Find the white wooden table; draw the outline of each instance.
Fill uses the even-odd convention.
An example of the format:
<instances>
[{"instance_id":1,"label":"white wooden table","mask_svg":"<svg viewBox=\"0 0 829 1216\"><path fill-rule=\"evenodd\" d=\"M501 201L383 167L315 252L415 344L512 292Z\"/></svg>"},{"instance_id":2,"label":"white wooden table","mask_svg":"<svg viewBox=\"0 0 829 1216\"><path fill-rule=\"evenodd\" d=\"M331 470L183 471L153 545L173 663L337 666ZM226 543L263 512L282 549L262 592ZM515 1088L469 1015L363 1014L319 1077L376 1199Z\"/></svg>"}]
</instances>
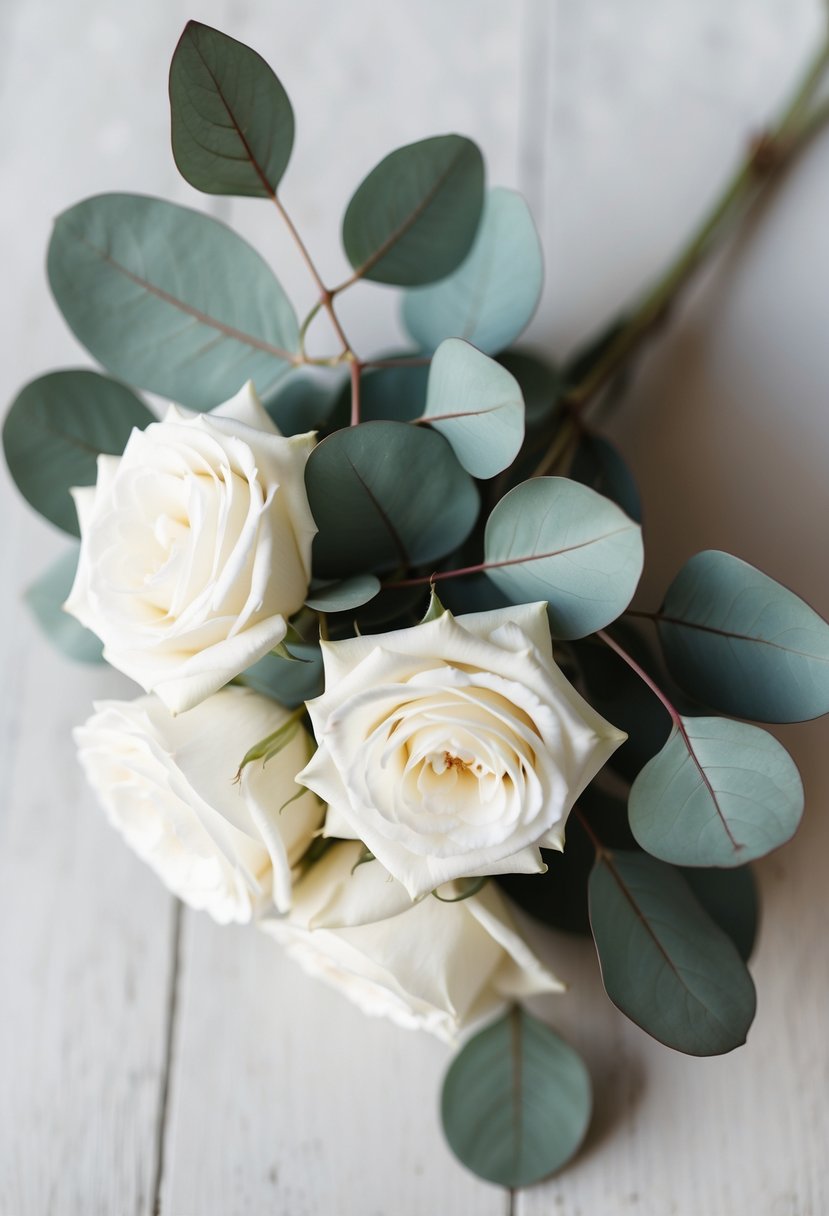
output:
<instances>
[{"instance_id":1,"label":"white wooden table","mask_svg":"<svg viewBox=\"0 0 829 1216\"><path fill-rule=\"evenodd\" d=\"M540 1007L586 1053L595 1081L598 1115L584 1152L559 1179L513 1198L467 1175L442 1144L435 1107L448 1052L437 1042L370 1020L293 968L270 941L178 908L105 823L80 779L68 733L96 697L130 693L117 674L74 667L56 657L23 614L18 595L63 542L29 513L3 475L0 535L0 775L0 1216L424 1216L428 1213L539 1216L821 1216L829 1210L829 1076L828 739L825 721L782 733L802 766L810 804L799 838L760 868L765 920L754 966L761 1008L747 1047L724 1060L693 1061L658 1047L604 1001L589 947L562 936L544 935L541 946L573 991ZM231 220L269 255L301 306L312 298L297 259L266 203L205 200L178 180L167 146L166 66L184 20L195 15L258 47L281 75L298 112L298 138L284 196L330 279L344 270L337 220L353 186L382 153L409 140L450 129L472 134L487 151L491 180L522 187L534 207L546 247L549 280L532 338L559 353L605 319L664 262L711 196L747 137L786 91L818 31L818 0L420 0L310 0L252 5L241 0L74 0L4 0L0 6L2 333L0 400L43 369L85 362L47 296L42 262L52 217L76 199L106 189L138 190L185 201ZM697 547L728 547L761 565L829 613L825 471L829 454L829 136L802 161L757 226L712 269L643 368L617 430L644 489L652 567L644 594L654 605L666 578ZM346 313L357 343L376 348L397 335L389 293L359 287Z\"/></svg>"}]
</instances>

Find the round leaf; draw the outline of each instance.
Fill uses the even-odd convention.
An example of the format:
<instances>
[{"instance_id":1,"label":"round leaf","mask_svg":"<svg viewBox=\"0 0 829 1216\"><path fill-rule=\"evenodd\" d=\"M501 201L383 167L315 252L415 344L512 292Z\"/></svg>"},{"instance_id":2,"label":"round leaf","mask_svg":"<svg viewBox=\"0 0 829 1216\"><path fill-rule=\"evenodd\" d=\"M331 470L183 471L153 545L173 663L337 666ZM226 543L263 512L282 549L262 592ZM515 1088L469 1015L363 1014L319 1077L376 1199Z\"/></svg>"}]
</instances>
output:
<instances>
[{"instance_id":1,"label":"round leaf","mask_svg":"<svg viewBox=\"0 0 829 1216\"><path fill-rule=\"evenodd\" d=\"M619 1009L656 1039L686 1054L706 1056L729 1052L744 1043L757 1006L753 982L732 941L705 912L678 871L645 854L626 852L599 855L589 883L590 918L606 992Z\"/></svg>"},{"instance_id":2,"label":"round leaf","mask_svg":"<svg viewBox=\"0 0 829 1216\"><path fill-rule=\"evenodd\" d=\"M558 399L561 382L560 372L552 365L536 355L523 350L509 350L501 354L497 360L517 379L525 404L525 426L529 430L548 425L558 408Z\"/></svg>"},{"instance_id":3,"label":"round leaf","mask_svg":"<svg viewBox=\"0 0 829 1216\"><path fill-rule=\"evenodd\" d=\"M90 370L75 370L50 373L31 382L21 390L8 413L3 430L3 442L7 464L20 491L29 503L51 522L74 536L79 535L76 511L69 492L71 487L95 484L97 474L97 456L101 453L120 455L133 428L143 428L154 420L151 412L126 386Z\"/></svg>"},{"instance_id":4,"label":"round leaf","mask_svg":"<svg viewBox=\"0 0 829 1216\"><path fill-rule=\"evenodd\" d=\"M392 421L375 421L337 431L314 448L306 467L306 485L311 510L319 530L314 542L313 565L315 575L322 578L342 578L354 573L435 562L463 543L473 527L479 510L479 496L473 481L459 465L445 439L430 430Z\"/></svg>"},{"instance_id":5,"label":"round leaf","mask_svg":"<svg viewBox=\"0 0 829 1216\"><path fill-rule=\"evenodd\" d=\"M724 930L734 943L742 959L747 962L752 953L756 936L759 916L759 902L757 888L750 866L726 870L687 867L681 871L696 898L712 919Z\"/></svg>"},{"instance_id":6,"label":"round leaf","mask_svg":"<svg viewBox=\"0 0 829 1216\"><path fill-rule=\"evenodd\" d=\"M520 602L548 599L551 630L559 640L582 637L604 627L624 611L633 596L641 574L644 556L640 529L619 507L585 486L561 477L540 477L516 486L497 504L488 521L485 536L485 571L509 599Z\"/></svg>"},{"instance_id":7,"label":"round leaf","mask_svg":"<svg viewBox=\"0 0 829 1216\"><path fill-rule=\"evenodd\" d=\"M578 443L570 472L572 477L614 501L635 521L641 523L642 516L641 503L637 487L630 470L616 447L602 436L584 433Z\"/></svg>"},{"instance_id":8,"label":"round leaf","mask_svg":"<svg viewBox=\"0 0 829 1216\"><path fill-rule=\"evenodd\" d=\"M829 625L790 590L742 560L721 551L703 551L690 559L670 586L659 616L659 633L669 670L680 685L698 701L726 713L759 721L784 722L807 720L829 712Z\"/></svg>"},{"instance_id":9,"label":"round leaf","mask_svg":"<svg viewBox=\"0 0 829 1216\"><path fill-rule=\"evenodd\" d=\"M519 385L509 371L464 341L451 337L442 343L433 358L429 374L426 406L423 419L446 437L462 465L474 476L483 479L491 478L511 464L517 455L524 438L524 403Z\"/></svg>"},{"instance_id":10,"label":"round leaf","mask_svg":"<svg viewBox=\"0 0 829 1216\"><path fill-rule=\"evenodd\" d=\"M343 241L348 259L359 276L378 282L406 286L422 285L444 277L459 265L472 245L483 208L484 168L481 153L473 142L456 134L425 139L392 152L364 179L349 203L343 222Z\"/></svg>"},{"instance_id":11,"label":"round leaf","mask_svg":"<svg viewBox=\"0 0 829 1216\"><path fill-rule=\"evenodd\" d=\"M78 548L74 547L55 561L25 592L25 599L37 623L53 645L68 657L78 662L93 663L103 661L103 645L96 635L78 623L74 618L63 611L62 606L68 597L74 580L78 562Z\"/></svg>"},{"instance_id":12,"label":"round leaf","mask_svg":"<svg viewBox=\"0 0 829 1216\"><path fill-rule=\"evenodd\" d=\"M298 368L282 378L273 390L263 400L263 405L270 417L283 435L290 436L322 429L328 421L334 409L342 388L342 377Z\"/></svg>"},{"instance_id":13,"label":"round leaf","mask_svg":"<svg viewBox=\"0 0 829 1216\"><path fill-rule=\"evenodd\" d=\"M588 1129L592 1105L591 1081L586 1067L575 1051L543 1023L517 1007L473 1037L456 1056L447 1073L441 1098L441 1114L446 1139L459 1160L479 1177L512 1189L532 1185L561 1168L576 1153Z\"/></svg>"},{"instance_id":14,"label":"round leaf","mask_svg":"<svg viewBox=\"0 0 829 1216\"><path fill-rule=\"evenodd\" d=\"M296 316L282 288L258 253L221 223L186 208L144 196L111 194L93 197L65 211L56 222L48 253L48 277L56 300L74 334L106 368L123 379L195 409L209 409L233 396L249 378L261 392L288 368L299 343Z\"/></svg>"},{"instance_id":15,"label":"round leaf","mask_svg":"<svg viewBox=\"0 0 829 1216\"><path fill-rule=\"evenodd\" d=\"M535 312L541 292L543 277L543 257L539 240L528 205L519 193L498 186L487 193L480 224L471 250L459 268L440 283L408 292L403 302L403 319L408 332L425 350L433 350L447 337L463 338L487 354L496 354L512 343L524 330Z\"/></svg>"},{"instance_id":16,"label":"round leaf","mask_svg":"<svg viewBox=\"0 0 829 1216\"><path fill-rule=\"evenodd\" d=\"M737 867L768 853L792 837L803 812L803 788L796 766L787 752L773 736L760 728L718 717L681 717L663 748L641 771L630 790L629 813L631 827L639 845L653 855L678 865Z\"/></svg>"},{"instance_id":17,"label":"round leaf","mask_svg":"<svg viewBox=\"0 0 829 1216\"><path fill-rule=\"evenodd\" d=\"M322 655L318 643L291 644L288 652L293 658L281 657L273 653L267 655L247 669L239 678L242 683L290 708L294 708L306 701L321 694L323 687Z\"/></svg>"},{"instance_id":18,"label":"round leaf","mask_svg":"<svg viewBox=\"0 0 829 1216\"><path fill-rule=\"evenodd\" d=\"M307 606L317 611L328 613L335 613L361 606L371 600L379 593L381 586L380 582L374 575L366 574L352 577L343 581L322 585L316 588L306 601Z\"/></svg>"},{"instance_id":19,"label":"round leaf","mask_svg":"<svg viewBox=\"0 0 829 1216\"><path fill-rule=\"evenodd\" d=\"M173 155L180 173L191 185L207 193L263 197L274 197L290 156L294 135L294 115L284 88L266 62L251 48L219 31L195 21L189 21L172 58L169 83Z\"/></svg>"}]
</instances>

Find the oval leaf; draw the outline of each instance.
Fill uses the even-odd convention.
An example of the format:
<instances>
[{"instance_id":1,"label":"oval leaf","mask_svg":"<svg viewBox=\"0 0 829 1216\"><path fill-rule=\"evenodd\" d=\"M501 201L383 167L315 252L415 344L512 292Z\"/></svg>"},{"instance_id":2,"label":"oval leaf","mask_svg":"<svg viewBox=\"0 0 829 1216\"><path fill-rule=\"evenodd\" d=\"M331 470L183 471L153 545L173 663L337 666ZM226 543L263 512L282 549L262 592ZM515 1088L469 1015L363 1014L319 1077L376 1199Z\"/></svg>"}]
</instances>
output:
<instances>
[{"instance_id":1,"label":"oval leaf","mask_svg":"<svg viewBox=\"0 0 829 1216\"><path fill-rule=\"evenodd\" d=\"M551 630L558 639L574 639L597 631L618 617L629 604L640 578L644 557L640 528L613 503L581 484L559 477L539 477L516 486L495 507L486 526L484 570L509 599L520 602L548 599Z\"/></svg>"},{"instance_id":2,"label":"oval leaf","mask_svg":"<svg viewBox=\"0 0 829 1216\"><path fill-rule=\"evenodd\" d=\"M570 471L572 477L614 501L636 522L641 523L642 517L641 500L631 472L617 448L604 437L585 432L580 437Z\"/></svg>"},{"instance_id":3,"label":"oval leaf","mask_svg":"<svg viewBox=\"0 0 829 1216\"><path fill-rule=\"evenodd\" d=\"M524 330L535 312L541 293L543 277L543 257L540 243L528 205L521 195L511 190L495 187L487 193L480 224L471 251L457 270L437 284L407 293L403 303L403 319L407 330L423 349L434 350L447 337L463 338L487 354L496 354L511 344Z\"/></svg>"},{"instance_id":4,"label":"oval leaf","mask_svg":"<svg viewBox=\"0 0 829 1216\"><path fill-rule=\"evenodd\" d=\"M418 565L435 561L461 545L473 528L479 509L479 497L473 481L460 466L445 439L430 430L392 421L375 421L337 431L314 448L306 467L306 485L311 510L319 530L314 542L313 559L314 573L323 578L338 578L366 571Z\"/></svg>"},{"instance_id":5,"label":"oval leaf","mask_svg":"<svg viewBox=\"0 0 829 1216\"><path fill-rule=\"evenodd\" d=\"M473 476L483 479L491 478L511 464L517 455L524 438L524 402L518 382L506 369L464 341L452 338L442 343L433 358L429 374L426 408L422 419L444 435L462 464Z\"/></svg>"},{"instance_id":6,"label":"oval leaf","mask_svg":"<svg viewBox=\"0 0 829 1216\"><path fill-rule=\"evenodd\" d=\"M289 436L320 430L327 424L343 388L342 378L327 372L322 374L306 369L296 369L281 379L273 391L264 398L262 404L282 435ZM349 422L346 413L344 426Z\"/></svg>"},{"instance_id":7,"label":"oval leaf","mask_svg":"<svg viewBox=\"0 0 829 1216\"><path fill-rule=\"evenodd\" d=\"M51 643L64 654L75 661L88 663L103 662L103 646L99 638L62 610L62 606L68 597L74 580L78 562L78 549L75 547L57 559L25 592L25 599L36 621Z\"/></svg>"},{"instance_id":8,"label":"oval leaf","mask_svg":"<svg viewBox=\"0 0 829 1216\"><path fill-rule=\"evenodd\" d=\"M279 702L288 708L296 708L305 701L320 695L323 688L322 656L320 646L314 643L291 644L287 658L271 653L248 668L239 678L241 683Z\"/></svg>"},{"instance_id":9,"label":"oval leaf","mask_svg":"<svg viewBox=\"0 0 829 1216\"><path fill-rule=\"evenodd\" d=\"M470 1039L453 1061L445 1078L440 1105L445 1138L459 1160L479 1177L512 1189L532 1185L561 1168L575 1153L586 1135L592 1108L591 1082L587 1068L577 1053L547 1026L517 1007Z\"/></svg>"},{"instance_id":10,"label":"oval leaf","mask_svg":"<svg viewBox=\"0 0 829 1216\"><path fill-rule=\"evenodd\" d=\"M629 800L630 825L639 845L653 855L674 864L728 867L739 866L766 854L792 838L803 812L803 787L793 759L773 736L757 727L717 717L682 717L659 753L642 770L632 785Z\"/></svg>"},{"instance_id":11,"label":"oval leaf","mask_svg":"<svg viewBox=\"0 0 829 1216\"><path fill-rule=\"evenodd\" d=\"M87 199L62 214L56 222L48 253L48 277L56 300L74 334L107 369L131 383L195 409L209 409L231 397L248 378L262 391L287 369L299 345L296 317L282 288L258 253L221 223L184 207L142 196L111 193Z\"/></svg>"},{"instance_id":12,"label":"oval leaf","mask_svg":"<svg viewBox=\"0 0 829 1216\"><path fill-rule=\"evenodd\" d=\"M381 588L380 581L373 574L360 575L341 581L317 587L306 601L306 605L316 611L330 613L345 611L366 604L378 594Z\"/></svg>"},{"instance_id":13,"label":"oval leaf","mask_svg":"<svg viewBox=\"0 0 829 1216\"><path fill-rule=\"evenodd\" d=\"M559 407L561 376L557 368L538 356L523 350L509 350L500 355L498 361L517 379L525 404L525 423L527 430L548 426Z\"/></svg>"},{"instance_id":14,"label":"oval leaf","mask_svg":"<svg viewBox=\"0 0 829 1216\"><path fill-rule=\"evenodd\" d=\"M681 687L702 703L732 715L761 721L784 722L807 720L829 712L829 625L793 592L744 561L721 551L702 551L688 561L669 588L657 622L668 668Z\"/></svg>"},{"instance_id":15,"label":"oval leaf","mask_svg":"<svg viewBox=\"0 0 829 1216\"><path fill-rule=\"evenodd\" d=\"M744 1043L755 1012L756 998L753 982L732 941L703 910L679 871L643 853L617 852L600 855L591 874L589 885L590 918L606 992L618 1008L654 1038L686 1054L705 1056L726 1053Z\"/></svg>"},{"instance_id":16,"label":"oval leaf","mask_svg":"<svg viewBox=\"0 0 829 1216\"><path fill-rule=\"evenodd\" d=\"M413 287L443 278L457 267L469 251L475 236L483 207L484 167L480 151L471 140L454 134L430 138L401 148L386 156L362 182L349 203L343 222L343 241L346 253L357 275L378 282Z\"/></svg>"},{"instance_id":17,"label":"oval leaf","mask_svg":"<svg viewBox=\"0 0 829 1216\"><path fill-rule=\"evenodd\" d=\"M3 430L3 442L7 463L19 490L30 504L51 522L74 536L80 535L76 511L69 492L72 487L95 484L97 474L97 456L101 453L120 455L133 428L143 428L154 420L152 413L126 386L90 370L71 370L51 373L33 381L22 389L8 413Z\"/></svg>"},{"instance_id":18,"label":"oval leaf","mask_svg":"<svg viewBox=\"0 0 829 1216\"><path fill-rule=\"evenodd\" d=\"M689 867L681 871L696 898L708 914L733 941L742 959L747 962L752 954L757 931L759 915L759 902L756 883L750 866L726 870L716 868L710 869Z\"/></svg>"},{"instance_id":19,"label":"oval leaf","mask_svg":"<svg viewBox=\"0 0 829 1216\"><path fill-rule=\"evenodd\" d=\"M273 198L290 156L294 135L294 115L283 87L267 63L251 48L211 27L191 20L185 28L171 62L169 85L173 155L180 173L191 185L207 193Z\"/></svg>"}]
</instances>

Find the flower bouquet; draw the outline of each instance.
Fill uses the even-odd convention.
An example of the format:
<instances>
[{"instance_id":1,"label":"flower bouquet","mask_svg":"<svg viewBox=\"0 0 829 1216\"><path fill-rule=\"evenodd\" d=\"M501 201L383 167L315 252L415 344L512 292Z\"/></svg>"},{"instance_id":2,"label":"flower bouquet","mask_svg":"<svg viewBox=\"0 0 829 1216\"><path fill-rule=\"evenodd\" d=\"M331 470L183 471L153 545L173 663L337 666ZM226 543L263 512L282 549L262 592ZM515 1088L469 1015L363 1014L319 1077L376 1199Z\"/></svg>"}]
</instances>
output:
<instances>
[{"instance_id":1,"label":"flower bouquet","mask_svg":"<svg viewBox=\"0 0 829 1216\"><path fill-rule=\"evenodd\" d=\"M542 252L528 207L517 192L487 185L481 151L461 135L434 136L391 152L357 187L343 217L342 239L353 273L327 287L279 193L295 134L292 107L278 79L256 52L206 25L188 24L169 72L173 154L184 179L206 193L259 197L277 209L305 260L319 299L301 323L274 273L251 247L214 218L149 197L111 193L86 200L58 217L47 257L50 288L71 329L107 371L57 371L26 385L4 425L5 456L22 495L51 522L81 541L27 593L38 620L65 651L88 662L103 658L145 690L136 700L101 702L76 734L81 764L113 825L177 896L221 922L250 922L366 1010L459 1043L441 1095L442 1120L451 1149L477 1175L515 1189L560 1169L578 1149L591 1119L591 1077L574 1047L521 1006L525 997L567 989L526 940L513 909L556 927L593 936L607 995L620 1011L670 1048L698 1056L725 1053L744 1043L756 1006L749 969L758 905L749 863L790 839L803 813L803 786L789 754L759 723L796 722L829 712L829 626L794 593L730 553L701 551L680 569L658 606L632 605L644 563L639 495L619 452L597 428L597 413L615 404L631 359L720 234L744 213L819 126L824 110L813 98L829 56L823 47L778 123L754 144L720 201L654 291L562 366L513 345L532 317L542 288ZM338 316L338 298L360 280L399 288L410 349L370 356L353 348ZM308 330L324 313L337 340L331 355L308 354ZM173 403L155 414L129 385Z\"/></svg>"}]
</instances>

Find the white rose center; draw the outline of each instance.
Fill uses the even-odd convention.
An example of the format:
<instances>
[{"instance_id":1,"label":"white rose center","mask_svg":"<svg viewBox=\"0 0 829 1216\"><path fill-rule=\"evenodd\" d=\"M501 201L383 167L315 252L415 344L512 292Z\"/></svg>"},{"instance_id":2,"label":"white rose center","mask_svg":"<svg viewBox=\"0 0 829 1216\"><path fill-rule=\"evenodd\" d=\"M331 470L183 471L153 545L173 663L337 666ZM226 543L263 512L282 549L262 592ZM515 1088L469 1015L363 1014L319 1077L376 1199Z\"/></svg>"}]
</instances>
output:
<instances>
[{"instance_id":1,"label":"white rose center","mask_svg":"<svg viewBox=\"0 0 829 1216\"><path fill-rule=\"evenodd\" d=\"M359 795L362 809L380 833L420 854L451 855L461 850L500 843L525 832L531 837L544 804L544 786L556 780L537 720L514 699L520 690L526 705L544 715L542 706L532 706L532 697L508 680L489 673L466 671L448 664L437 671L420 673L402 685L386 686L346 702L333 717L329 745L338 762L347 772L347 786Z\"/></svg>"}]
</instances>

